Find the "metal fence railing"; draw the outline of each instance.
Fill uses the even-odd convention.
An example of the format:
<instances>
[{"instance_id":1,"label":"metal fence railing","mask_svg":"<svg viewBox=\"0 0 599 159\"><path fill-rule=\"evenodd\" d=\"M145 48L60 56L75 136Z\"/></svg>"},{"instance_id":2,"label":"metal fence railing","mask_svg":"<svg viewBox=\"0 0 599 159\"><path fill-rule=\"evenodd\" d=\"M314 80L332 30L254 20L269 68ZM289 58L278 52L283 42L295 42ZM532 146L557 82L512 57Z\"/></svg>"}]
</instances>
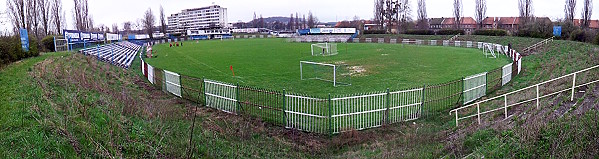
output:
<instances>
[{"instance_id":1,"label":"metal fence railing","mask_svg":"<svg viewBox=\"0 0 599 159\"><path fill-rule=\"evenodd\" d=\"M471 118L476 118L478 123L481 124L482 116L483 115L495 112L502 112L505 118L508 118L508 109L515 106L535 102L537 109L540 109L540 99L545 98L569 91L570 93L570 100L573 101L574 97L575 89L599 82L599 65L592 67L559 77L534 85L511 92L491 98L475 102L471 104L451 110L450 113L455 113L455 118L456 126L458 126L460 120L465 120Z\"/></svg>"},{"instance_id":2,"label":"metal fence railing","mask_svg":"<svg viewBox=\"0 0 599 159\"><path fill-rule=\"evenodd\" d=\"M421 87L395 91L383 90L374 93L347 95L348 96L330 95L326 97L318 97L296 93L258 88L236 84L227 83L208 79L192 77L154 67L147 63L142 58L141 71L156 88L188 100L202 104L207 107L213 108L234 114L245 114L273 124L303 131L326 134L334 134L354 130L360 130L377 127L387 124L420 119L428 116L441 114L457 106L471 103L492 91L496 90L510 81L513 75L518 74L521 63L521 57L514 51L503 53L516 61L503 67L479 74L435 85L425 85ZM426 40L394 39L398 43L404 43L423 45L440 45L439 42L448 43L447 46L474 47L478 42L457 42ZM393 39L361 39L365 41L390 43Z\"/></svg>"}]
</instances>

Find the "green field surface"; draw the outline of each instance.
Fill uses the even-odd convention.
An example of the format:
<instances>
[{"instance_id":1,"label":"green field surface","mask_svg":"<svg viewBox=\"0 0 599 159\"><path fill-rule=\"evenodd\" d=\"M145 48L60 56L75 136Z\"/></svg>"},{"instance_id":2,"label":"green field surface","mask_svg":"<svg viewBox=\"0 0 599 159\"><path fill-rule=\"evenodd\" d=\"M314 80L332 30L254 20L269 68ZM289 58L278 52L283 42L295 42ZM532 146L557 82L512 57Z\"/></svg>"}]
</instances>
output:
<instances>
[{"instance_id":1,"label":"green field surface","mask_svg":"<svg viewBox=\"0 0 599 159\"><path fill-rule=\"evenodd\" d=\"M435 46L421 46L394 44L378 44L338 43L339 54L332 56L311 56L310 43L290 43L283 39L236 39L227 41L188 41L181 47L169 47L168 43L153 47L155 58L146 58L145 61L152 66L184 75L255 87L277 90L285 89L289 92L300 93L324 97L328 94L339 95L383 91L389 88L393 90L399 90L447 82L498 68L509 63L509 59L504 56L497 58L486 58L481 50L475 49ZM300 61L309 61L333 64L340 64L347 65L351 73L351 80L346 76L339 79L351 82L351 86L342 86L334 87L332 83L318 80L300 80ZM235 77L230 69L231 65L234 69Z\"/></svg>"}]
</instances>

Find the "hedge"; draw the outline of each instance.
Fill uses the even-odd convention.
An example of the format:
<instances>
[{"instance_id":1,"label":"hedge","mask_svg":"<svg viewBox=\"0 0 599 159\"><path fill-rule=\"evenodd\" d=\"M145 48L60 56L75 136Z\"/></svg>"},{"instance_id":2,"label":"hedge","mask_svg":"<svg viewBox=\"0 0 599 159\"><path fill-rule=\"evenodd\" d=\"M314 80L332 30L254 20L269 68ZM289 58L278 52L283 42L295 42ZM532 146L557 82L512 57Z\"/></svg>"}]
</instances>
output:
<instances>
[{"instance_id":1,"label":"hedge","mask_svg":"<svg viewBox=\"0 0 599 159\"><path fill-rule=\"evenodd\" d=\"M366 30L365 29L364 34L386 34L386 30Z\"/></svg>"},{"instance_id":2,"label":"hedge","mask_svg":"<svg viewBox=\"0 0 599 159\"><path fill-rule=\"evenodd\" d=\"M507 31L502 29L489 29L487 30L475 30L473 34L476 35L495 36L505 36L507 35Z\"/></svg>"},{"instance_id":3,"label":"hedge","mask_svg":"<svg viewBox=\"0 0 599 159\"><path fill-rule=\"evenodd\" d=\"M433 35L436 33L432 30L420 29L416 30L409 30L405 32L405 34L416 35Z\"/></svg>"},{"instance_id":4,"label":"hedge","mask_svg":"<svg viewBox=\"0 0 599 159\"><path fill-rule=\"evenodd\" d=\"M458 29L445 29L437 31L438 32L435 34L439 35L456 35L461 34L459 35L464 35L465 31L464 33L464 30Z\"/></svg>"}]
</instances>

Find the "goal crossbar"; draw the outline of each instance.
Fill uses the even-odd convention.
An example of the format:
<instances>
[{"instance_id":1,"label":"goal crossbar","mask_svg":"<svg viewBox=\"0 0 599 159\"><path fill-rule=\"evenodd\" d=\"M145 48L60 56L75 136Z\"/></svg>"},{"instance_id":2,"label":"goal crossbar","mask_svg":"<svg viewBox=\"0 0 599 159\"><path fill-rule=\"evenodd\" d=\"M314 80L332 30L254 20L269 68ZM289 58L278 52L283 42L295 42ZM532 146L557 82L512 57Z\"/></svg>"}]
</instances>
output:
<instances>
[{"instance_id":1,"label":"goal crossbar","mask_svg":"<svg viewBox=\"0 0 599 159\"><path fill-rule=\"evenodd\" d=\"M306 61L300 61L300 79L303 80L309 79L318 80L329 82L332 82L334 87L336 87L340 85L347 85L345 86L352 85L349 83L339 82L338 79L338 73L337 68L338 70L339 66L332 64L322 63ZM305 64L312 65L316 65L328 67L332 67L332 79L329 79L317 77L304 77L304 66Z\"/></svg>"}]
</instances>

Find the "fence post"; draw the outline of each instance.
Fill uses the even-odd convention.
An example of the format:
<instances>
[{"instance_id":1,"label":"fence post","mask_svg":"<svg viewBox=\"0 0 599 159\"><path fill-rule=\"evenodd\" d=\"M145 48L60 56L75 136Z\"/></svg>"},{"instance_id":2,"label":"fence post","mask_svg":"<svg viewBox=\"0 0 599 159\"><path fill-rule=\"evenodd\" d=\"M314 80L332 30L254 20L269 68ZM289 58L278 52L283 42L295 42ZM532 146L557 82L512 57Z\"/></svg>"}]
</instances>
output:
<instances>
[{"instance_id":1,"label":"fence post","mask_svg":"<svg viewBox=\"0 0 599 159\"><path fill-rule=\"evenodd\" d=\"M390 90L388 87L386 91L387 94L386 95L387 100L386 98L386 113L384 119L386 123L386 124L390 124Z\"/></svg>"},{"instance_id":2,"label":"fence post","mask_svg":"<svg viewBox=\"0 0 599 159\"><path fill-rule=\"evenodd\" d=\"M480 103L477 103L477 110L478 122L479 126L481 124L480 111Z\"/></svg>"},{"instance_id":3,"label":"fence post","mask_svg":"<svg viewBox=\"0 0 599 159\"><path fill-rule=\"evenodd\" d=\"M507 103L507 95L508 94L504 95L504 105L505 117L507 120L508 116Z\"/></svg>"},{"instance_id":4,"label":"fence post","mask_svg":"<svg viewBox=\"0 0 599 159\"><path fill-rule=\"evenodd\" d=\"M328 110L329 114L328 112L329 128L329 135L331 138L333 133L332 124L332 108L331 99L331 95L329 92L328 97Z\"/></svg>"},{"instance_id":5,"label":"fence post","mask_svg":"<svg viewBox=\"0 0 599 159\"><path fill-rule=\"evenodd\" d=\"M284 125L282 126L286 127L287 123L286 116L286 91L284 88L283 91L282 95L283 99L282 112L283 116L282 114L283 119L283 123Z\"/></svg>"},{"instance_id":6,"label":"fence post","mask_svg":"<svg viewBox=\"0 0 599 159\"><path fill-rule=\"evenodd\" d=\"M204 86L202 94L204 97L204 106L207 107L208 107L207 103L206 88L206 84L205 80L206 81L204 77L202 78L203 88Z\"/></svg>"},{"instance_id":7,"label":"fence post","mask_svg":"<svg viewBox=\"0 0 599 159\"><path fill-rule=\"evenodd\" d=\"M238 114L241 114L242 110L241 112L242 109L241 106L241 103L239 95L239 85L237 81L236 86L236 91L235 89L237 104L237 108Z\"/></svg>"},{"instance_id":8,"label":"fence post","mask_svg":"<svg viewBox=\"0 0 599 159\"><path fill-rule=\"evenodd\" d=\"M456 127L460 126L458 124L458 110L456 110L455 112L455 116L456 120L455 118L456 126Z\"/></svg>"},{"instance_id":9,"label":"fence post","mask_svg":"<svg viewBox=\"0 0 599 159\"><path fill-rule=\"evenodd\" d=\"M537 84L537 109L541 108L539 106L539 84Z\"/></svg>"},{"instance_id":10,"label":"fence post","mask_svg":"<svg viewBox=\"0 0 599 159\"><path fill-rule=\"evenodd\" d=\"M465 88L465 77L462 77L462 85L461 90L462 88L461 95L461 100L463 100L459 103L460 105L464 104L465 100L464 97L465 99L465 94L464 90L465 92L464 86Z\"/></svg>"},{"instance_id":11,"label":"fence post","mask_svg":"<svg viewBox=\"0 0 599 159\"><path fill-rule=\"evenodd\" d=\"M426 100L425 95L426 83L424 86L423 84L422 93L422 98L420 110L422 116L422 112L424 105L425 107L425 98ZM428 118L428 115L427 116Z\"/></svg>"},{"instance_id":12,"label":"fence post","mask_svg":"<svg viewBox=\"0 0 599 159\"><path fill-rule=\"evenodd\" d=\"M576 73L574 73L573 77L572 90L571 95L572 93L571 97L571 101L575 100L574 99L574 95L576 83Z\"/></svg>"}]
</instances>

